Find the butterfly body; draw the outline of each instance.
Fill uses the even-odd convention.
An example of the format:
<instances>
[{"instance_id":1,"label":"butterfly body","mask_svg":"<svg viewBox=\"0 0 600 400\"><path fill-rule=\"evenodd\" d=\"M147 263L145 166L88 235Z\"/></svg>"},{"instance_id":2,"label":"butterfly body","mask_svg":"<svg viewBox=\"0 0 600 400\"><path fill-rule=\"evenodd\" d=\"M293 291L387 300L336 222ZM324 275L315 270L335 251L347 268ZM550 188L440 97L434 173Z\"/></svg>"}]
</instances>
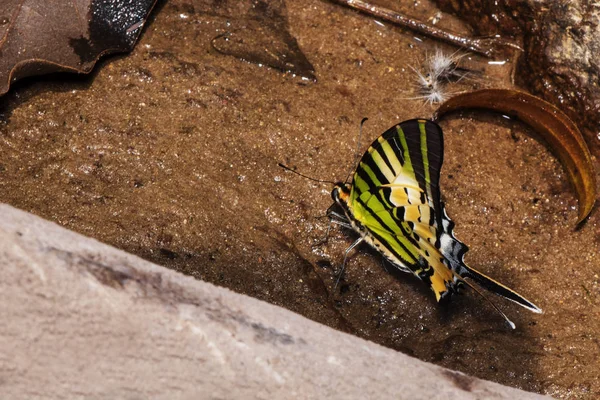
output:
<instances>
[{"instance_id":1,"label":"butterfly body","mask_svg":"<svg viewBox=\"0 0 600 400\"><path fill-rule=\"evenodd\" d=\"M539 308L514 291L466 265L462 258L469 248L453 236L454 224L447 215L441 199L439 184L440 172L443 160L443 139L441 127L431 121L420 119L406 121L391 128L373 142L361 159L350 183L337 183L332 192L333 203L342 209L346 222L361 236L357 242L364 241L381 253L384 258L401 271L412 273L430 287L438 302L449 299L465 282L464 278L471 278L481 286L535 312L542 312Z\"/></svg>"}]
</instances>

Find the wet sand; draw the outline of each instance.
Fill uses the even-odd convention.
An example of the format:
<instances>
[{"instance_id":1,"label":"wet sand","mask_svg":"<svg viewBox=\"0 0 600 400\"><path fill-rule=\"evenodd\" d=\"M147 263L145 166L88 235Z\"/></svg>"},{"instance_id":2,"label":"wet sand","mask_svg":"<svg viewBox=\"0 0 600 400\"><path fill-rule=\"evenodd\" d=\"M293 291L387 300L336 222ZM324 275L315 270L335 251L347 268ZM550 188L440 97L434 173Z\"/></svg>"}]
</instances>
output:
<instances>
[{"instance_id":1,"label":"wet sand","mask_svg":"<svg viewBox=\"0 0 600 400\"><path fill-rule=\"evenodd\" d=\"M320 244L329 225L324 213L331 203L331 185L315 183L280 169L279 161L317 179L345 180L356 156L359 120L370 117L363 130L360 153L387 128L408 118L431 117L434 108L414 99L414 67L438 46L451 54L455 49L395 27L377 25L369 18L325 1L287 3L288 29L316 71L317 83L214 51L210 40L246 19L245 11L229 15L204 13L211 5L176 1L160 5L132 55L103 59L91 76L62 75L20 82L2 99L0 131L0 200L185 274L285 307L314 320L423 359L485 379L562 398L599 398L600 382L594 365L599 365L600 299L600 218L596 209L582 229L574 231L578 203L560 164L527 126L498 116L479 113L453 115L442 120L446 151L440 187L458 237L470 247L466 262L518 291L545 310L538 316L496 297L491 297L518 326L514 332L472 290L457 298L447 307L438 307L430 290L412 276L387 273L378 255L364 246L352 255L339 286L333 289L346 247L356 238L349 232L334 228L326 244ZM484 60L474 56L464 61L472 68L490 72L449 88L456 91L489 86L505 86L510 67L491 71ZM427 16L436 12L424 6L415 11Z\"/></svg>"}]
</instances>

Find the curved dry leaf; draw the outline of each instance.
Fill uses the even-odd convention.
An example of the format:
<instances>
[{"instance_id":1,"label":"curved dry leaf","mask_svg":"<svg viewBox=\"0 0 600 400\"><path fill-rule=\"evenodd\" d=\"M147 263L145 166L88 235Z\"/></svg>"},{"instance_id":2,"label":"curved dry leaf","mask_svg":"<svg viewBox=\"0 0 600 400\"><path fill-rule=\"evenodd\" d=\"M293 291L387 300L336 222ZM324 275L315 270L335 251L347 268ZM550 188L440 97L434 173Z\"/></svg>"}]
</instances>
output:
<instances>
[{"instance_id":1,"label":"curved dry leaf","mask_svg":"<svg viewBox=\"0 0 600 400\"><path fill-rule=\"evenodd\" d=\"M553 105L535 96L520 91L505 89L484 89L458 95L443 103L436 112L434 119L438 119L444 114L460 109L485 109L503 113L517 118L534 128L547 142L564 166L577 193L579 205L578 225L590 214L596 200L596 184L595 171L589 150L579 130L573 121L564 113Z\"/></svg>"},{"instance_id":2,"label":"curved dry leaf","mask_svg":"<svg viewBox=\"0 0 600 400\"><path fill-rule=\"evenodd\" d=\"M109 53L130 51L139 37L146 19L156 0L140 0L133 2L125 2L121 0L78 0L51 2L40 0L3 0L0 6L0 95L7 92L11 83L23 77L63 71L86 73L91 70L100 56Z\"/></svg>"}]
</instances>

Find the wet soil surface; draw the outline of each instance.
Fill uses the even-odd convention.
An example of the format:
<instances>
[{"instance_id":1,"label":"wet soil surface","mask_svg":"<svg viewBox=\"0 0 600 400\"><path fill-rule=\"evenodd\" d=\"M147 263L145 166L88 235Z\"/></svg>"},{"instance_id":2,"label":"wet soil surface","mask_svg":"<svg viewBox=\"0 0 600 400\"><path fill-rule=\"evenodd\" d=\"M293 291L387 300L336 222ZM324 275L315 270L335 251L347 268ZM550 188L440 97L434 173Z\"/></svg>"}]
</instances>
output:
<instances>
[{"instance_id":1,"label":"wet soil surface","mask_svg":"<svg viewBox=\"0 0 600 400\"><path fill-rule=\"evenodd\" d=\"M326 243L321 243L329 224L324 213L331 203L331 185L307 180L278 168L281 161L310 176L334 181L346 179L356 154L359 120L368 116L360 146L362 152L382 131L405 119L431 116L433 109L414 97L412 65L417 67L437 46L450 53L456 50L400 29L376 23L366 17L323 0L283 3L275 14L220 1L214 3L174 1L160 4L132 55L102 61L92 76L73 78L65 75L19 83L2 100L0 132L0 200L170 268L289 309L317 321L425 360L485 379L562 398L600 398L599 362L600 302L600 215L596 210L581 230L574 231L577 203L562 166L526 126L494 115L460 114L442 120L446 146L441 188L458 237L471 247L466 262L518 291L544 309L544 315L533 314L511 303L492 298L518 325L514 332L471 290L445 307L438 306L429 290L412 276L387 272L379 256L365 247L353 252L339 285L334 288L346 247L356 238L351 232L333 228ZM295 50L292 36L316 72L317 82L248 62L214 49L210 41L225 32L269 28L260 17L288 19L275 27L287 33L261 32L267 38L253 50L282 57L265 46ZM501 85L511 66L488 66L486 60L468 56L464 61L484 72L455 86L452 90ZM420 4L414 14L433 17L437 11Z\"/></svg>"}]
</instances>

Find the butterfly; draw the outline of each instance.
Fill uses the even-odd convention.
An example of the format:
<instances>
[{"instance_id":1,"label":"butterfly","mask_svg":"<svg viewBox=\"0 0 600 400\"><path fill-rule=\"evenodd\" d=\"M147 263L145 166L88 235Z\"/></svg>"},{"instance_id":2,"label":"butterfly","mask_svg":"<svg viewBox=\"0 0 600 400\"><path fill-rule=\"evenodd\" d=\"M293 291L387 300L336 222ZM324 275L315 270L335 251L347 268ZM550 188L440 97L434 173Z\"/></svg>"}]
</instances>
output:
<instances>
[{"instance_id":1,"label":"butterfly","mask_svg":"<svg viewBox=\"0 0 600 400\"><path fill-rule=\"evenodd\" d=\"M464 257L469 248L453 235L454 223L448 216L441 198L439 183L443 157L443 132L435 122L423 119L412 119L391 127L374 141L361 158L350 183L336 183L331 194L334 204L327 212L332 220L357 232L361 236L346 250L346 254L364 241L374 248L392 265L402 271L412 273L431 288L438 302L446 301L465 284L479 292L476 287L464 278L469 278L485 289L504 297L536 313L543 312L540 308L513 290L465 264ZM515 325L492 303L494 307L506 320L514 330Z\"/></svg>"}]
</instances>

